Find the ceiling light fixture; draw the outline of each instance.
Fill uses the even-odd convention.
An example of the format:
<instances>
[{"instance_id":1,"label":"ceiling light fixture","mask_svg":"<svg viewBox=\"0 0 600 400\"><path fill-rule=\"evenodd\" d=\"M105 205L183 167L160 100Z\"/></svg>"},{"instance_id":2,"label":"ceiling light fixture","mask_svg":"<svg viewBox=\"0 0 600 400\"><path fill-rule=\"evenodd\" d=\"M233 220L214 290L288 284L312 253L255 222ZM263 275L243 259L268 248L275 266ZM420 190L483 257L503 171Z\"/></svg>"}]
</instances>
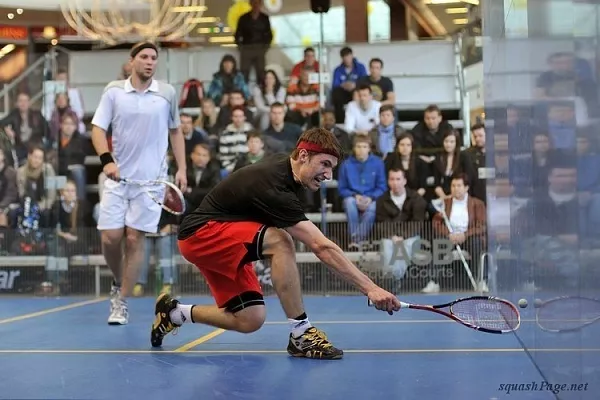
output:
<instances>
[{"instance_id":1,"label":"ceiling light fixture","mask_svg":"<svg viewBox=\"0 0 600 400\"><path fill-rule=\"evenodd\" d=\"M231 43L235 42L235 37L233 36L214 36L216 37L211 37L209 38L209 42L214 43Z\"/></svg>"},{"instance_id":2,"label":"ceiling light fixture","mask_svg":"<svg viewBox=\"0 0 600 400\"><path fill-rule=\"evenodd\" d=\"M194 29L195 25L187 22L191 19L200 18L205 10L204 0L164 0L160 1L140 0L95 0L89 10L80 6L81 0L61 0L61 7L62 14L69 25L81 36L110 45L146 40L151 41L169 41L180 40L186 37L188 33Z\"/></svg>"},{"instance_id":3,"label":"ceiling light fixture","mask_svg":"<svg viewBox=\"0 0 600 400\"><path fill-rule=\"evenodd\" d=\"M448 14L464 14L468 13L468 9L466 8L448 8L444 11Z\"/></svg>"},{"instance_id":4,"label":"ceiling light fixture","mask_svg":"<svg viewBox=\"0 0 600 400\"><path fill-rule=\"evenodd\" d=\"M465 25L469 23L469 20L466 18L462 18L458 19L453 19L453 23L456 25Z\"/></svg>"}]
</instances>

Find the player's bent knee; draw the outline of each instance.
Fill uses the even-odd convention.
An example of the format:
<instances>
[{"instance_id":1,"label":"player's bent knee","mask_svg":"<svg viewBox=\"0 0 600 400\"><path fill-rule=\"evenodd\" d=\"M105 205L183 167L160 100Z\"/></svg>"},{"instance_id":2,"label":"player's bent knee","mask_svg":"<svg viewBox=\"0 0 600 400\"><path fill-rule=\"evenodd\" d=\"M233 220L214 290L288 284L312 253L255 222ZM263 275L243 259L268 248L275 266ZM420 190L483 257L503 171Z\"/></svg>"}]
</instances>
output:
<instances>
[{"instance_id":1,"label":"player's bent knee","mask_svg":"<svg viewBox=\"0 0 600 400\"><path fill-rule=\"evenodd\" d=\"M251 333L260 329L264 323L266 318L266 310L263 295L260 293L252 291L248 291L240 294L227 302L224 307L227 311L233 313L236 318L236 325L235 330L242 333Z\"/></svg>"},{"instance_id":2,"label":"player's bent knee","mask_svg":"<svg viewBox=\"0 0 600 400\"><path fill-rule=\"evenodd\" d=\"M245 309L235 314L237 322L237 331L241 333L252 333L258 331L263 325L265 321L266 317L266 307L263 305L257 305Z\"/></svg>"},{"instance_id":3,"label":"player's bent knee","mask_svg":"<svg viewBox=\"0 0 600 400\"><path fill-rule=\"evenodd\" d=\"M266 232L263 244L263 254L271 256L277 252L281 252L281 251L293 253L294 251L294 242L290 234L283 230L277 228L269 227Z\"/></svg>"}]
</instances>

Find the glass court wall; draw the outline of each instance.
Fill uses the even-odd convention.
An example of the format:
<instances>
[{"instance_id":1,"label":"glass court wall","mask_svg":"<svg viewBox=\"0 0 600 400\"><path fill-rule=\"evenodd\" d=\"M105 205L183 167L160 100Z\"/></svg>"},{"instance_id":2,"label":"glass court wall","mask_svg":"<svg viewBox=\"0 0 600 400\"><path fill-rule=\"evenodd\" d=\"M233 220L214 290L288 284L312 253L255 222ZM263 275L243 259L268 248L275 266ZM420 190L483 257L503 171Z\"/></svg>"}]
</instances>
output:
<instances>
[{"instance_id":1,"label":"glass court wall","mask_svg":"<svg viewBox=\"0 0 600 400\"><path fill-rule=\"evenodd\" d=\"M497 293L513 300L526 299L530 306L522 312L525 320L535 318L534 304L562 296L600 297L599 277L600 245L600 110L598 106L598 38L600 34L600 4L595 1L562 1L517 0L484 2L484 43L483 48L486 118L494 124L488 128L487 165L495 173L488 186L489 213L490 217L488 250L496 259L487 264L497 272ZM594 324L573 332L553 333L542 330L538 325L526 323L519 332L519 338L540 375L540 380L562 384L588 384L588 391L563 391L554 395L561 399L592 399L600 372L598 352L600 326ZM540 317L544 326L555 328L571 327L578 320L598 316L598 305L562 302L562 306Z\"/></svg>"}]
</instances>

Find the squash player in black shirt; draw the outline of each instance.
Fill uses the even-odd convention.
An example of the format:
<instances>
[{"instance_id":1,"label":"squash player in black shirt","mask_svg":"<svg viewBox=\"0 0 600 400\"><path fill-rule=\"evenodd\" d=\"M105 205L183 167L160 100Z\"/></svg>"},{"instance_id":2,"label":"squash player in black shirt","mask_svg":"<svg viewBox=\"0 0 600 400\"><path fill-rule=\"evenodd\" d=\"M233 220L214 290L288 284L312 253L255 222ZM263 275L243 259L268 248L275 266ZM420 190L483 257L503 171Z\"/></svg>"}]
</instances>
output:
<instances>
[{"instance_id":1,"label":"squash player in black shirt","mask_svg":"<svg viewBox=\"0 0 600 400\"><path fill-rule=\"evenodd\" d=\"M154 347L161 346L164 336L185 323L199 323L243 333L256 332L265 322L266 312L261 286L251 264L255 261L266 259L270 261L273 285L290 324L291 331L287 350L291 356L324 359L342 359L343 351L334 347L322 331L311 325L304 310L293 238L306 244L322 262L329 266L345 280L354 285L374 303L377 309L392 313L400 310L400 303L397 297L379 287L351 263L338 246L326 237L305 215L299 198L305 189L317 191L323 181L330 179L341 155L340 144L332 133L318 127L303 133L291 155L276 156L238 170L216 186L205 198L199 207L184 218L181 224L178 238L181 255L198 268L205 278L217 305L185 305L165 294L161 294L156 300L155 319L151 332L151 342Z\"/></svg>"}]
</instances>

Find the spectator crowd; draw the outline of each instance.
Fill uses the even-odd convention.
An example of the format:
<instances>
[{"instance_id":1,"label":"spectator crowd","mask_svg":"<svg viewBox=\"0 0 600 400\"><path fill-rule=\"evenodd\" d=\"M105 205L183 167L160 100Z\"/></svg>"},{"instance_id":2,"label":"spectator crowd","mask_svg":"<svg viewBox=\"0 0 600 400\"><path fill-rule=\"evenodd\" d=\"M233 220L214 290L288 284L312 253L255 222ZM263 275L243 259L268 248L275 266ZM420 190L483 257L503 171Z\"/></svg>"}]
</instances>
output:
<instances>
[{"instance_id":1,"label":"spectator crowd","mask_svg":"<svg viewBox=\"0 0 600 400\"><path fill-rule=\"evenodd\" d=\"M345 214L345 231L334 238L347 251L377 250L389 258L390 244L402 245L420 238L444 237L465 249L477 279L479 258L490 244L512 246L511 234L515 229L554 237L571 244L584 234L596 234L600 223L600 164L595 137L586 123L578 123L581 114L585 120L598 102L588 83L575 73L576 101L563 100L564 75L555 69L565 67L574 56L561 53L550 58L551 70L540 77L536 85L540 101L533 107L507 106L496 113L491 145L486 146L486 126L479 122L470 127L471 143L465 147L463 134L444 118L444 112L434 104L423 109L421 118L410 130L400 127L396 98L409 95L395 89L392 79L384 75L383 59L359 60L348 46L340 50L340 62L333 72L325 107L321 106L319 87L312 78L321 68L313 48L308 47L287 78L270 69L257 71L258 82L250 82L247 70L257 50L246 50L243 71L233 55L224 55L210 83L191 79L182 88L180 102L182 130L185 136L189 186L185 194L189 209L195 209L214 186L232 172L277 153L291 153L302 131L318 125L335 133L346 153L334 175L336 185L325 193L331 211ZM0 155L0 226L3 230L2 251L19 254L46 254L49 242L57 243L64 254L87 254L97 249L97 237L89 234L82 240L84 228L94 229L98 203L88 197L89 170L85 158L93 154L79 91L69 85L68 72L61 69L52 80L64 82L64 88L38 111L33 109L28 93L19 93L15 108L0 122L2 151ZM160 252L159 263L166 268L174 251L172 236L177 230L177 219L164 215L158 230L164 235L149 237L146 258L155 244ZM320 194L307 193L304 200L307 213L322 212ZM425 282L423 292L437 293L441 285L434 278ZM440 200L451 225L449 230L433 203ZM143 293L148 260L135 293ZM408 265L394 267L395 274L405 275ZM66 176L67 182L49 184L55 176ZM127 78L130 71L125 64L121 78ZM98 180L100 194L104 178L101 174ZM494 179L488 183L490 169L494 169ZM175 278L169 274L166 285L172 284Z\"/></svg>"}]
</instances>

